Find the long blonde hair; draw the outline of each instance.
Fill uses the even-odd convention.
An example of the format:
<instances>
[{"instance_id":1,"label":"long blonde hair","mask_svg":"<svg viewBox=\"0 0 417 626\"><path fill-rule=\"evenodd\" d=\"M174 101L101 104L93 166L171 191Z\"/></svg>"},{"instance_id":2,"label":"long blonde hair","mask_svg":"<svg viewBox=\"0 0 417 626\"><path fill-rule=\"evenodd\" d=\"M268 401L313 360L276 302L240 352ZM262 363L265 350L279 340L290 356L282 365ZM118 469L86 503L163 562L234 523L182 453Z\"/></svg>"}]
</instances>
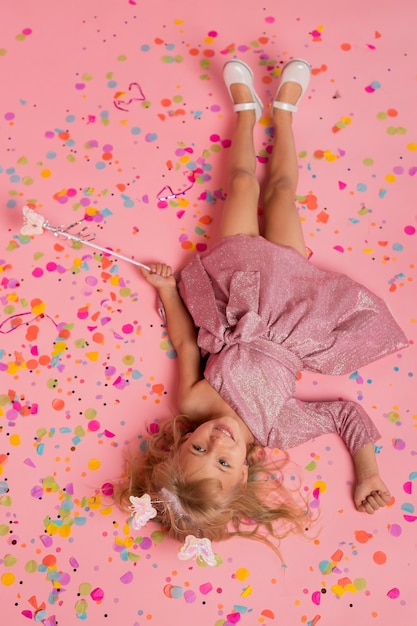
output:
<instances>
[{"instance_id":1,"label":"long blonde hair","mask_svg":"<svg viewBox=\"0 0 417 626\"><path fill-rule=\"evenodd\" d=\"M154 505L157 510L156 521L173 537L181 541L189 534L205 537L213 541L219 541L235 536L243 536L265 542L277 552L277 542L289 533L306 531L310 521L308 507L302 499L298 490L291 491L283 485L283 470L288 461L288 456L280 451L278 460L274 460L262 446L254 445L250 448L247 456L248 470L248 481L243 485L238 485L228 493L223 492L220 481L211 478L195 480L185 479L179 460L179 451L186 434L195 430L196 425L185 416L176 416L160 423L158 432L150 434L146 451L141 453L139 459L128 463L127 479L116 487L115 491L118 502L123 510L128 510L130 495L139 497L147 493L154 502L164 503L165 489L181 503L182 515L177 515L167 500L163 506Z\"/></svg>"}]
</instances>

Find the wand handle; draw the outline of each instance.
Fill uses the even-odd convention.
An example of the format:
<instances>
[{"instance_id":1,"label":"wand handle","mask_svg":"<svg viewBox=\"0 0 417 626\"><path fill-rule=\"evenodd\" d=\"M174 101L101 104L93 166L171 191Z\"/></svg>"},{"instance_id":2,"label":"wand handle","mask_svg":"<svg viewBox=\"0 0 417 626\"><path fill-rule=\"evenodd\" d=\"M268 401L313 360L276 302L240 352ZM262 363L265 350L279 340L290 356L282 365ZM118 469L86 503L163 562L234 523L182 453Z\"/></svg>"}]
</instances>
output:
<instances>
[{"instance_id":1,"label":"wand handle","mask_svg":"<svg viewBox=\"0 0 417 626\"><path fill-rule=\"evenodd\" d=\"M112 250L107 249L77 236L62 230L58 229L47 224L43 224L43 228L52 232L57 236L59 235L80 243L95 249L107 255L113 256L130 263L136 266L141 267L149 271L151 268L147 265L116 252Z\"/></svg>"}]
</instances>

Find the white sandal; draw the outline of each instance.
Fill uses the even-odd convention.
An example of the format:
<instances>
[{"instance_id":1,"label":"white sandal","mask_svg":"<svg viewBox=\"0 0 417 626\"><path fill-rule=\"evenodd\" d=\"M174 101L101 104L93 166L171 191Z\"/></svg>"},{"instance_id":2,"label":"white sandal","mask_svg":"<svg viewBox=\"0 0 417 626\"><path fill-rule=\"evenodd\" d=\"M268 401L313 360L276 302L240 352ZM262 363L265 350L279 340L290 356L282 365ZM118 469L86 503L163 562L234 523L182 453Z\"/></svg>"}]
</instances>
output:
<instances>
[{"instance_id":1,"label":"white sandal","mask_svg":"<svg viewBox=\"0 0 417 626\"><path fill-rule=\"evenodd\" d=\"M305 92L309 84L311 76L311 66L307 61L297 58L286 63L282 69L280 83L273 101L273 108L281 109L292 112L297 112L298 104ZM300 95L296 103L292 104L285 102L278 101L277 98L280 90L283 84L288 82L293 82L299 84L302 90Z\"/></svg>"},{"instance_id":2,"label":"white sandal","mask_svg":"<svg viewBox=\"0 0 417 626\"><path fill-rule=\"evenodd\" d=\"M253 98L253 102L238 103L233 105L236 112L250 110L255 110L256 122L260 119L263 109L263 104L255 90L253 82L254 78L253 73L249 66L241 60L236 59L227 62L224 66L223 71L224 80L233 102L233 97L230 88L232 84L240 83L246 85L249 89Z\"/></svg>"}]
</instances>

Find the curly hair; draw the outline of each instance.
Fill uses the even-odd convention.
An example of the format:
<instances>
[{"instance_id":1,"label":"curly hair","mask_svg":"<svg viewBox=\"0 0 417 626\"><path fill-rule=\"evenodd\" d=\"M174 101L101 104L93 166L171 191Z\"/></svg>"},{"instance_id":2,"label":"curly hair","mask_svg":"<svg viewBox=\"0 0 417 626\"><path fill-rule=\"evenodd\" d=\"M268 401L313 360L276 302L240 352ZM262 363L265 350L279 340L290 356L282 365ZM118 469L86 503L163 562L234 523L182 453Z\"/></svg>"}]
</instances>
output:
<instances>
[{"instance_id":1,"label":"curly hair","mask_svg":"<svg viewBox=\"0 0 417 626\"><path fill-rule=\"evenodd\" d=\"M192 480L184 476L179 459L179 452L186 434L194 431L197 425L184 415L162 421L157 432L149 434L146 451L142 452L139 459L128 463L126 480L115 487L115 493L119 504L123 510L128 511L130 495L140 497L147 492L152 500L163 504L163 506L154 505L157 510L156 519L169 535L181 541L189 534L200 535L214 541L224 540L234 536L241 536L262 541L268 544L277 552L276 542L290 534L307 530L311 520L307 504L301 497L299 490L291 491L283 485L283 470L288 461L288 456L283 452L279 452L279 460L271 460L271 455L261 446L253 444L247 453L248 473L248 483L236 485L231 491L224 492L219 480L211 478ZM177 516L160 490L171 492L180 503L183 514Z\"/></svg>"}]
</instances>

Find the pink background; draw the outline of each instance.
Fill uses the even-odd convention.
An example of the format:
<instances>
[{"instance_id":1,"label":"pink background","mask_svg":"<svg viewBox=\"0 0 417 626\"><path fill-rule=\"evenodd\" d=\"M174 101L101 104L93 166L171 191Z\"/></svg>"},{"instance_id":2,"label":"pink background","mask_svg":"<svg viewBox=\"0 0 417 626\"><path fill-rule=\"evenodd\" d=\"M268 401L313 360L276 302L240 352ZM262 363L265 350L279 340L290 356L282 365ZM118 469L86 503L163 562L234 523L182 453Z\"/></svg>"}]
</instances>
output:
<instances>
[{"instance_id":1,"label":"pink background","mask_svg":"<svg viewBox=\"0 0 417 626\"><path fill-rule=\"evenodd\" d=\"M415 624L417 465L415 382L416 373L415 184L417 168L415 11L411 2L271 2L109 1L3 0L0 30L1 103L0 108L1 304L0 387L0 578L1 616L4 623L87 624L241 626L260 624L296 625ZM351 499L352 468L347 452L336 436L326 436L293 450L287 481L301 473L304 493L320 516L312 540L295 537L282 542L285 568L266 546L241 539L215 545L221 563L215 569L176 559L177 546L150 523L141 538L132 535L119 509L92 497L104 481L120 476L127 448L140 446L145 424L175 411L175 362L155 307L155 296L134 266L72 247L47 234L31 239L20 237L21 207L28 201L53 224L68 224L85 216L97 242L146 262L162 258L178 268L214 238L223 201L225 163L233 125L230 103L220 75L223 63L237 55L253 66L258 91L266 104L274 96L280 65L293 56L307 57L314 69L311 86L294 121L301 169L297 204L315 264L347 273L385 298L413 346L341 379L302 375L300 396L360 400L383 433L378 445L380 469L395 497L391 505L373 517L355 512ZM268 117L263 118L255 131L262 178L271 143ZM164 202L168 187L185 194Z\"/></svg>"}]
</instances>

